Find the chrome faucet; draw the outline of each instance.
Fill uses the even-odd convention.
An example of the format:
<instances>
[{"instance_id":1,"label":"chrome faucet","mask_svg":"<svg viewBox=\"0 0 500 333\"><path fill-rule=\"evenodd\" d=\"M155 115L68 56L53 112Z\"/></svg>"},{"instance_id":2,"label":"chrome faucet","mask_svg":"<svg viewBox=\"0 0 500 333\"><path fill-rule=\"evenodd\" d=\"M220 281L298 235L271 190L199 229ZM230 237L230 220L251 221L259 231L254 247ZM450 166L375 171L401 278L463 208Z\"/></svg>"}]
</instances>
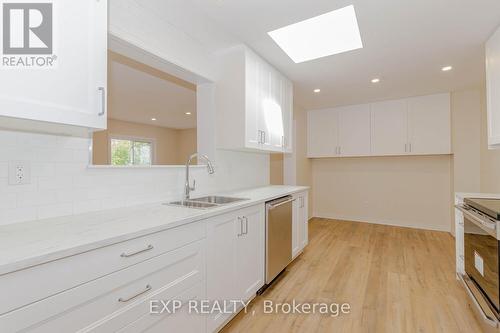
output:
<instances>
[{"instance_id":1,"label":"chrome faucet","mask_svg":"<svg viewBox=\"0 0 500 333\"><path fill-rule=\"evenodd\" d=\"M193 186L190 185L189 176L189 167L192 161L195 157L197 157L206 161L207 165L207 170L209 174L214 174L214 168L209 158L205 155L194 153L188 159L186 163L186 176L185 185L184 200L189 200L190 198L190 192L195 190L196 188L196 180L193 181Z\"/></svg>"}]
</instances>

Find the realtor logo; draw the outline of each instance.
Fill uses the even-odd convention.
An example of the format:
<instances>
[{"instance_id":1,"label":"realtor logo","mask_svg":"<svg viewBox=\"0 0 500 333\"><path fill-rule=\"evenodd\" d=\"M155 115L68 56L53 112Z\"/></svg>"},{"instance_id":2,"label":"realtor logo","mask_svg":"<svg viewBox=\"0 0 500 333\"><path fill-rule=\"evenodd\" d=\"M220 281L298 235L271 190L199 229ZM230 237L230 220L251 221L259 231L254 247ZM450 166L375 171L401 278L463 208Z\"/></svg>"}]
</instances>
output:
<instances>
[{"instance_id":1,"label":"realtor logo","mask_svg":"<svg viewBox=\"0 0 500 333\"><path fill-rule=\"evenodd\" d=\"M52 3L3 3L3 54L52 54L53 30Z\"/></svg>"},{"instance_id":2,"label":"realtor logo","mask_svg":"<svg viewBox=\"0 0 500 333\"><path fill-rule=\"evenodd\" d=\"M57 58L53 53L53 4L49 2L39 3L21 3L11 2L2 4L2 26L3 30L2 39L3 52L2 67L54 67L54 62Z\"/></svg>"}]
</instances>

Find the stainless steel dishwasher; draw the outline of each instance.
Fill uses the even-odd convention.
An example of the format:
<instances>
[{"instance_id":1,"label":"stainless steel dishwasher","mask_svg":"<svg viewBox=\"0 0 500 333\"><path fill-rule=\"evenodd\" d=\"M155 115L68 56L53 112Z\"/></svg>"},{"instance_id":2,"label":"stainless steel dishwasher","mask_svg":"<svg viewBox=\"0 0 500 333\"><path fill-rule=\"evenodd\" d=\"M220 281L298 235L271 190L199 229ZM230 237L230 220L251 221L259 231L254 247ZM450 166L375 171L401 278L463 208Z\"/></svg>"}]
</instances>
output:
<instances>
[{"instance_id":1,"label":"stainless steel dishwasher","mask_svg":"<svg viewBox=\"0 0 500 333\"><path fill-rule=\"evenodd\" d=\"M286 267L292 261L292 217L293 203L294 199L290 196L286 196L266 203L266 285L270 284Z\"/></svg>"}]
</instances>

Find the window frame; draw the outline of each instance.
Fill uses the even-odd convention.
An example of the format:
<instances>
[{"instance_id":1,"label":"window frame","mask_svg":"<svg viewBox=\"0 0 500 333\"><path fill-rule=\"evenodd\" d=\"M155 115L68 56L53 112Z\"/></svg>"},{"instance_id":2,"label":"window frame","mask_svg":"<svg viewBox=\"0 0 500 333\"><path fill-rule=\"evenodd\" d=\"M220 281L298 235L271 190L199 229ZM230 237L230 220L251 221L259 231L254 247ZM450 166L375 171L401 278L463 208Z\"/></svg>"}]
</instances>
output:
<instances>
[{"instance_id":1,"label":"window frame","mask_svg":"<svg viewBox=\"0 0 500 333\"><path fill-rule=\"evenodd\" d=\"M151 143L151 165L136 165L132 164L128 165L124 165L123 167L146 166L152 166L156 164L156 139L136 136L118 135L112 134L108 136L108 165L116 167L119 165L112 165L112 140L117 140L130 141L133 143L138 142ZM133 148L131 153L133 154ZM133 160L133 155L132 156L132 162Z\"/></svg>"}]
</instances>

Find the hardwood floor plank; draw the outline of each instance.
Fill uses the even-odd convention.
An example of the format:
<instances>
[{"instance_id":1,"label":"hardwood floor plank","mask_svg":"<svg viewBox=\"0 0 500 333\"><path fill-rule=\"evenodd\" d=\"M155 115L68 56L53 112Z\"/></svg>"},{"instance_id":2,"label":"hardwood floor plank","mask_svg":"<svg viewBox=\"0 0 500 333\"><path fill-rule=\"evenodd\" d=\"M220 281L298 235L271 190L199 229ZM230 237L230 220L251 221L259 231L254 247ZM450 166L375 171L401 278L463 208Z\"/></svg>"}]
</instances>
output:
<instances>
[{"instance_id":1,"label":"hardwood floor plank","mask_svg":"<svg viewBox=\"0 0 500 333\"><path fill-rule=\"evenodd\" d=\"M454 239L448 233L361 223L323 219L312 219L309 224L309 244L302 255L294 261L273 285L262 295L255 298L246 313L241 313L223 328L223 332L327 332L432 332L482 332L466 303L467 295L455 277ZM264 314L264 300L290 303L294 300L300 303L349 303L352 308L350 314L334 317L322 314Z\"/></svg>"}]
</instances>

